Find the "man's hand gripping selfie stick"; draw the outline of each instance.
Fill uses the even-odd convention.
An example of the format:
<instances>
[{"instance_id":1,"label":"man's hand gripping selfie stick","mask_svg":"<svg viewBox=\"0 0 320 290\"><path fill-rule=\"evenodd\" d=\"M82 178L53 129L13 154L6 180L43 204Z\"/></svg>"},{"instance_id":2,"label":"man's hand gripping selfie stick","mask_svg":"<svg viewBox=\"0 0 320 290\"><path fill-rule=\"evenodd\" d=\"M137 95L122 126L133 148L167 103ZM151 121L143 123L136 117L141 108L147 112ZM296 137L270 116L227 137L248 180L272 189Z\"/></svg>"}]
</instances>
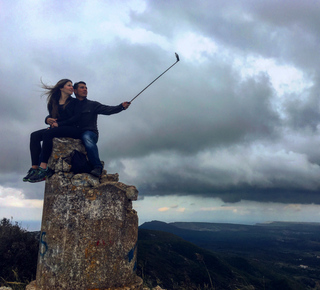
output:
<instances>
[{"instance_id":1,"label":"man's hand gripping selfie stick","mask_svg":"<svg viewBox=\"0 0 320 290\"><path fill-rule=\"evenodd\" d=\"M136 98L145 90L158 79L170 69L180 60L179 57L179 56L176 52L175 54L176 58L176 62L167 69L155 79L147 86L133 98L130 102L130 103Z\"/></svg>"}]
</instances>

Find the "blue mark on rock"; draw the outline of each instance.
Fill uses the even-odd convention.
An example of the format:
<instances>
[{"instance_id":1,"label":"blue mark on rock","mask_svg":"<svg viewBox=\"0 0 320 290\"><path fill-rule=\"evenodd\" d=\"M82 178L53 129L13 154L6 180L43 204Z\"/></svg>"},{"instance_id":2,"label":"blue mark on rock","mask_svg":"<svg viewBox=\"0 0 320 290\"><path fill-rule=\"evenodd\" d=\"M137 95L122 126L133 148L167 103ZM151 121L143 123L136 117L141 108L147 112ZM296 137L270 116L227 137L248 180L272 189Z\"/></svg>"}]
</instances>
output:
<instances>
[{"instance_id":1,"label":"blue mark on rock","mask_svg":"<svg viewBox=\"0 0 320 290\"><path fill-rule=\"evenodd\" d=\"M46 232L42 232L41 234L40 243L41 243L40 248L40 256L43 257L47 251L48 249L47 243L44 241L46 234Z\"/></svg>"},{"instance_id":2,"label":"blue mark on rock","mask_svg":"<svg viewBox=\"0 0 320 290\"><path fill-rule=\"evenodd\" d=\"M134 253L137 246L137 244L129 251L128 256L129 264L131 262L134 257Z\"/></svg>"},{"instance_id":3,"label":"blue mark on rock","mask_svg":"<svg viewBox=\"0 0 320 290\"><path fill-rule=\"evenodd\" d=\"M128 252L128 256L129 264L131 262L134 256L134 249L131 249L129 253Z\"/></svg>"},{"instance_id":4,"label":"blue mark on rock","mask_svg":"<svg viewBox=\"0 0 320 290\"><path fill-rule=\"evenodd\" d=\"M133 271L136 271L137 267L137 262L135 262L134 266Z\"/></svg>"}]
</instances>

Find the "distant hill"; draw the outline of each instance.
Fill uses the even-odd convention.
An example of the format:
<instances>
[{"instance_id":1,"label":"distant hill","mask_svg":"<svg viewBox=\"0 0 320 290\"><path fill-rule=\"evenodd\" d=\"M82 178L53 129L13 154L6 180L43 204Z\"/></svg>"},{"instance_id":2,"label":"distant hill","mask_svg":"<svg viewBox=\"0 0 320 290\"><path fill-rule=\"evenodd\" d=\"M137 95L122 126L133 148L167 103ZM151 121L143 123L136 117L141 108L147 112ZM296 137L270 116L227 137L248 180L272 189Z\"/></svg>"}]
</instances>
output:
<instances>
[{"instance_id":1,"label":"distant hill","mask_svg":"<svg viewBox=\"0 0 320 290\"><path fill-rule=\"evenodd\" d=\"M255 225L260 226L278 227L295 228L307 228L314 229L314 227L316 227L320 228L320 223L316 222L295 222L271 221L273 222L258 223Z\"/></svg>"},{"instance_id":2,"label":"distant hill","mask_svg":"<svg viewBox=\"0 0 320 290\"><path fill-rule=\"evenodd\" d=\"M288 223L287 225L283 223L275 223L251 226L247 225L208 223L166 223L157 221L153 221L141 225L139 229L146 229L167 232L178 236L204 249L208 250L232 269L233 273L238 273L258 289L320 289L320 236L319 225L315 224ZM266 288L273 283L285 283L280 287L273 285L274 288ZM263 288L260 288L262 282L263 281Z\"/></svg>"},{"instance_id":3,"label":"distant hill","mask_svg":"<svg viewBox=\"0 0 320 290\"><path fill-rule=\"evenodd\" d=\"M221 252L225 251L237 253L247 251L249 255L252 250L264 249L272 249L276 251L285 247L288 251L290 247L292 251L309 249L315 251L320 250L320 225L309 223L273 223L254 225L245 225L237 224L182 222L168 223L157 221L153 221L142 224L139 228L146 229L163 231L172 233L186 240L206 249Z\"/></svg>"}]
</instances>

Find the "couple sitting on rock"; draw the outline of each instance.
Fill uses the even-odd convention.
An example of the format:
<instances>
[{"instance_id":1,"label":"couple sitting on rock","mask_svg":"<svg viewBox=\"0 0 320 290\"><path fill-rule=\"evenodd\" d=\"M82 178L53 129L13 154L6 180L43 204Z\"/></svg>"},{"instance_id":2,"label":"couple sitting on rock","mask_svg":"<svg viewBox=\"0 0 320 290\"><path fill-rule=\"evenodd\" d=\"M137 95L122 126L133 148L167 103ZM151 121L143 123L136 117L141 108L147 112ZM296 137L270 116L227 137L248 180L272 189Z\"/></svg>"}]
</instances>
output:
<instances>
[{"instance_id":1,"label":"couple sitting on rock","mask_svg":"<svg viewBox=\"0 0 320 290\"><path fill-rule=\"evenodd\" d=\"M81 139L86 149L88 159L94 169L90 173L99 178L103 169L99 156L97 144L98 138L97 117L99 114L106 115L116 114L128 108L131 102L124 102L117 106L108 106L87 99L87 87L85 82L81 81L72 85L72 81L67 79L62 79L53 87L43 85L43 88L47 90L47 105L49 113L44 122L51 127L33 132L30 137L30 149L32 166L22 181L27 181L32 183L42 181L51 176L54 172L48 166L48 161L52 152L53 138L58 137L67 137L77 139ZM74 93L76 98L70 97Z\"/></svg>"}]
</instances>

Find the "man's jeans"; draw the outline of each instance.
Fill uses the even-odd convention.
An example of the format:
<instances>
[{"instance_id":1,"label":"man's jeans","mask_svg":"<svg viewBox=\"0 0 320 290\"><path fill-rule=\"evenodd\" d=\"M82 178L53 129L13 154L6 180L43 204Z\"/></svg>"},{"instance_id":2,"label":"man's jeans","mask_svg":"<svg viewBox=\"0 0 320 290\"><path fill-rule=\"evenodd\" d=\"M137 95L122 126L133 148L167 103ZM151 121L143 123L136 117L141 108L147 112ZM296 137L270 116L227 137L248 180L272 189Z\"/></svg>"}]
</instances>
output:
<instances>
[{"instance_id":1,"label":"man's jeans","mask_svg":"<svg viewBox=\"0 0 320 290\"><path fill-rule=\"evenodd\" d=\"M98 150L97 144L98 140L98 135L92 131L86 131L82 134L81 139L86 149L88 158L90 163L94 166L94 168L98 167L102 168L103 167L100 160Z\"/></svg>"}]
</instances>

